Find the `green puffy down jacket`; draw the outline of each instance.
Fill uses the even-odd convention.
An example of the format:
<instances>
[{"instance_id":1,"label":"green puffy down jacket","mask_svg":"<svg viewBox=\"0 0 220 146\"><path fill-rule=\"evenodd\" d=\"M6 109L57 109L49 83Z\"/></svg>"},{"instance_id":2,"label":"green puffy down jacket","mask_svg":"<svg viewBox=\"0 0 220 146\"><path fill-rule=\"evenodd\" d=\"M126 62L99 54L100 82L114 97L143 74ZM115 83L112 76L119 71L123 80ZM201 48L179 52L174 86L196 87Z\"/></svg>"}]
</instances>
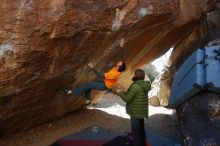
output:
<instances>
[{"instance_id":1,"label":"green puffy down jacket","mask_svg":"<svg viewBox=\"0 0 220 146\"><path fill-rule=\"evenodd\" d=\"M130 86L127 92L120 92L118 93L122 100L126 102L126 109L127 115L128 113L131 117L140 118L138 119L143 119L144 117L148 117L148 92L151 88L151 84L150 81L138 80L139 81L134 81Z\"/></svg>"}]
</instances>

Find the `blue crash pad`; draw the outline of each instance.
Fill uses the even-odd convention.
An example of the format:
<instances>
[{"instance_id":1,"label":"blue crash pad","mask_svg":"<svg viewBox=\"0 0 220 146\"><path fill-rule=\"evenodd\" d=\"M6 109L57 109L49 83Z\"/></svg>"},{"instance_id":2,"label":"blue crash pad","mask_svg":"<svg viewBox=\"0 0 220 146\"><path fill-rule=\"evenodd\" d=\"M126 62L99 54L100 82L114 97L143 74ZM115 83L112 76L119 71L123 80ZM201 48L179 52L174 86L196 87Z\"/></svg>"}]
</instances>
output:
<instances>
[{"instance_id":1,"label":"blue crash pad","mask_svg":"<svg viewBox=\"0 0 220 146\"><path fill-rule=\"evenodd\" d=\"M212 46L205 49L205 54L207 54L207 55L206 61L207 65L205 65L206 83L206 87L205 88L210 91L214 91L215 92L220 93L220 47L216 46Z\"/></svg>"},{"instance_id":2,"label":"blue crash pad","mask_svg":"<svg viewBox=\"0 0 220 146\"><path fill-rule=\"evenodd\" d=\"M147 140L150 144L152 146L181 146L181 142L167 137L163 136L151 131L146 131Z\"/></svg>"},{"instance_id":3,"label":"blue crash pad","mask_svg":"<svg viewBox=\"0 0 220 146\"><path fill-rule=\"evenodd\" d=\"M65 137L58 140L50 146L101 146L106 143L117 137L117 134L116 134L111 131L110 131L98 126L93 126L79 132ZM146 128L146 139L150 146L181 146L180 142L176 140L160 135L152 131L148 131Z\"/></svg>"},{"instance_id":4,"label":"blue crash pad","mask_svg":"<svg viewBox=\"0 0 220 146\"><path fill-rule=\"evenodd\" d=\"M70 135L58 140L50 146L101 146L105 143L109 141L117 136L118 135L110 131L105 129L98 126L93 126L74 134Z\"/></svg>"},{"instance_id":5,"label":"blue crash pad","mask_svg":"<svg viewBox=\"0 0 220 146\"><path fill-rule=\"evenodd\" d=\"M210 47L206 47L203 49L199 49L197 50L189 57L187 59L182 65L176 73L174 77L174 81L173 82L169 99L169 106L170 108L174 108L176 107L184 101L196 94L202 90L207 90L216 92L220 93L220 50L219 46L208 46Z\"/></svg>"}]
</instances>

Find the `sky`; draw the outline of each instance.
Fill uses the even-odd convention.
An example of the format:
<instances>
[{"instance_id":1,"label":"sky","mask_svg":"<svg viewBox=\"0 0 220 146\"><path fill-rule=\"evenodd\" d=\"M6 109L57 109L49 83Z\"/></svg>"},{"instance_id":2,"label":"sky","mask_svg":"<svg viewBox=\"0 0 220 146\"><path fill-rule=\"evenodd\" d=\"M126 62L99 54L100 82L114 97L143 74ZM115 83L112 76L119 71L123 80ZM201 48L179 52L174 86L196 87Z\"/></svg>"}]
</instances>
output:
<instances>
[{"instance_id":1,"label":"sky","mask_svg":"<svg viewBox=\"0 0 220 146\"><path fill-rule=\"evenodd\" d=\"M167 63L172 52L173 48L170 48L164 55L159 58L155 59L152 63L156 68L157 71L161 73L164 68L164 67Z\"/></svg>"}]
</instances>

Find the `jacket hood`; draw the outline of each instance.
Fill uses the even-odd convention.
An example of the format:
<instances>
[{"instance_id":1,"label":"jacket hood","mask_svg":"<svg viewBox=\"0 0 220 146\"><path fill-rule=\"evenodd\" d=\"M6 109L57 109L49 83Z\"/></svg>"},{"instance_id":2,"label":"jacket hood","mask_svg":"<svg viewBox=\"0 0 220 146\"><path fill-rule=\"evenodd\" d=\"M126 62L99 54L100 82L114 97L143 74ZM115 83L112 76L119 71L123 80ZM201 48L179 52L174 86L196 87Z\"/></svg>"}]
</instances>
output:
<instances>
[{"instance_id":1,"label":"jacket hood","mask_svg":"<svg viewBox=\"0 0 220 146\"><path fill-rule=\"evenodd\" d=\"M146 92L150 90L149 89L150 81L138 80L139 81L135 81L132 83L137 84L143 88Z\"/></svg>"}]
</instances>

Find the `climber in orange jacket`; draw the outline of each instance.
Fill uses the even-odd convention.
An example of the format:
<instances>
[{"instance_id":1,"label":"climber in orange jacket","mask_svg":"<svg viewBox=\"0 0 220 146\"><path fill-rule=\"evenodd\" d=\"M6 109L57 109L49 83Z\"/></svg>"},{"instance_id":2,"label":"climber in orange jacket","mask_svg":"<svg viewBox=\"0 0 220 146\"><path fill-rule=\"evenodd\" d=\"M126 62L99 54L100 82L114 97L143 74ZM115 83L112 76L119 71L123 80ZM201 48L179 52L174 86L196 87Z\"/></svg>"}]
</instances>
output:
<instances>
[{"instance_id":1,"label":"climber in orange jacket","mask_svg":"<svg viewBox=\"0 0 220 146\"><path fill-rule=\"evenodd\" d=\"M118 77L120 76L123 71L125 71L126 67L125 63L121 61L119 61L111 70L107 72L103 75L97 71L94 67L92 63L90 63L89 62L88 67L90 67L98 77L102 77L103 79L103 80L92 82L91 82L80 87L75 88L71 90L68 90L66 91L68 95L73 94L71 95L78 96L83 93L85 93L86 104L90 104L91 103L90 98L91 98L90 96L91 90L98 90L105 91L112 88L117 82Z\"/></svg>"},{"instance_id":2,"label":"climber in orange jacket","mask_svg":"<svg viewBox=\"0 0 220 146\"><path fill-rule=\"evenodd\" d=\"M125 63L122 61L118 61L115 66L109 71L103 74L102 74L95 69L92 63L90 63L89 62L88 67L92 69L93 71L97 76L98 77L103 79L98 81L92 82L91 82L80 87L74 88L71 90L65 90L69 96L71 93L72 95L77 96L81 95L83 93L85 94L86 104L90 104L91 102L91 90L98 90L105 91L109 89L112 89L113 87L117 82L118 77L120 76L123 71L125 71L126 67ZM120 41L120 46L123 47L124 45L124 39Z\"/></svg>"}]
</instances>

